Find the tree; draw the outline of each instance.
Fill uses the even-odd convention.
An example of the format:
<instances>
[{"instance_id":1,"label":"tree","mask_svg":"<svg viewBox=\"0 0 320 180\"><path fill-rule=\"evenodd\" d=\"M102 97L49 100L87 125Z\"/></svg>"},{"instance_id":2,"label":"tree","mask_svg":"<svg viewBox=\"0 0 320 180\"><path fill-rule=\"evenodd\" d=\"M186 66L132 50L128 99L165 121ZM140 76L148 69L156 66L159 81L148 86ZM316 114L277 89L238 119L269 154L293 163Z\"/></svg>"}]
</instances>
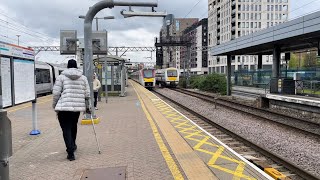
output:
<instances>
[{"instance_id":1,"label":"tree","mask_svg":"<svg viewBox=\"0 0 320 180\"><path fill-rule=\"evenodd\" d=\"M312 67L316 67L317 63L317 52L308 52L304 54L304 66L302 67L308 67L306 68Z\"/></svg>"},{"instance_id":2,"label":"tree","mask_svg":"<svg viewBox=\"0 0 320 180\"><path fill-rule=\"evenodd\" d=\"M304 57L300 54L297 54L291 53L291 57L289 63L289 69L297 69L301 67L302 67L303 63L303 59L301 58Z\"/></svg>"}]
</instances>

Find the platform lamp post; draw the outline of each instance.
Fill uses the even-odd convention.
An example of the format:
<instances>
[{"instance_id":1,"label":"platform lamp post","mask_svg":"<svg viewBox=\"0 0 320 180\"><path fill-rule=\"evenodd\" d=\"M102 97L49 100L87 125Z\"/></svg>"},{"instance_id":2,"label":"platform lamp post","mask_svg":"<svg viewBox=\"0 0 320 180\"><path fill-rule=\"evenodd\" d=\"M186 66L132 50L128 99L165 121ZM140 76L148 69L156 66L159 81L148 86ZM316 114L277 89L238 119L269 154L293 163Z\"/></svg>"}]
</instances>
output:
<instances>
[{"instance_id":1,"label":"platform lamp post","mask_svg":"<svg viewBox=\"0 0 320 180\"><path fill-rule=\"evenodd\" d=\"M113 16L107 16L105 17L100 17L102 18L97 17L93 18L96 20L96 31L99 31L99 20L103 20L114 19L116 18ZM105 59L104 63L105 71L105 88L107 88L107 68L108 70L107 66L107 63ZM101 87L99 90L98 97L98 101L101 102ZM102 81L102 69L98 69L99 75ZM85 19L85 16L81 15L83 16L79 16L79 18L84 19ZM98 61L100 65L100 59L98 54L97 56L98 60ZM107 102L107 95L106 93L105 95L106 99L106 104ZM105 92L107 93L107 89L106 90ZM104 58L106 59L106 57Z\"/></svg>"},{"instance_id":2,"label":"platform lamp post","mask_svg":"<svg viewBox=\"0 0 320 180\"><path fill-rule=\"evenodd\" d=\"M140 7L150 7L152 8L152 12L136 12L132 11L126 12L122 11L121 14L125 17L140 16L161 17L166 16L166 13L164 13L154 12L154 7L158 7L158 3L154 2L142 2L130 1L132 2L113 0L105 0L98 2L91 7L89 9L85 17L84 24L84 47L85 45L84 52L84 73L88 80L89 81L91 97L93 97L93 86L92 82L93 70L92 65L93 67L92 60L93 53L92 40L92 22L94 18L95 15L102 10L107 8L111 9L115 7L116 6L126 6L130 7L130 9L135 6ZM94 117L94 109L92 109L92 114ZM91 98L91 104L93 104L93 99Z\"/></svg>"},{"instance_id":3,"label":"platform lamp post","mask_svg":"<svg viewBox=\"0 0 320 180\"><path fill-rule=\"evenodd\" d=\"M18 39L18 47L19 45L19 40L21 35L16 35Z\"/></svg>"}]
</instances>

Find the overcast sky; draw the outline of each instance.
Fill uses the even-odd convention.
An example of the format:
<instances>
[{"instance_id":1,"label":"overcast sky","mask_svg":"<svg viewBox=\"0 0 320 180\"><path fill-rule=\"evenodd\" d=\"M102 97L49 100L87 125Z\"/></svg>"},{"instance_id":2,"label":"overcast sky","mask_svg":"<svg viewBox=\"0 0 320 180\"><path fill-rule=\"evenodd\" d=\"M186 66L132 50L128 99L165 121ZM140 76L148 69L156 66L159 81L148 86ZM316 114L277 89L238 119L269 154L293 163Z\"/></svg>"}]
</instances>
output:
<instances>
[{"instance_id":1,"label":"overcast sky","mask_svg":"<svg viewBox=\"0 0 320 180\"><path fill-rule=\"evenodd\" d=\"M85 15L89 7L95 4L99 0L6 0L1 0L0 5L0 41L13 43L17 43L17 35L20 35L20 45L27 46L42 46L59 45L59 34L61 29L77 30L79 37L83 37L83 20L78 18L79 15ZM96 17L102 17L112 15L117 18L114 20L101 20L99 23L99 29L106 29L109 33L109 46L154 46L154 38L158 35L162 22L162 18L155 18L137 17L124 19L120 14L120 10L128 8L122 7L117 7L111 10L107 9L100 12ZM180 18L189 17L203 18L207 17L207 0L158 0L158 6L157 11L165 11ZM291 0L290 15L290 19L294 18L313 11L320 10L320 0ZM59 52L55 53L42 52L37 57L38 60L50 62L63 62L66 56L59 56ZM146 57L150 57L150 52L140 53L126 53L126 57L136 62L149 61ZM138 10L150 11L150 9L140 9ZM144 0L148 2L155 2L152 0ZM153 54L153 62L155 58ZM95 24L92 25L95 29Z\"/></svg>"}]
</instances>

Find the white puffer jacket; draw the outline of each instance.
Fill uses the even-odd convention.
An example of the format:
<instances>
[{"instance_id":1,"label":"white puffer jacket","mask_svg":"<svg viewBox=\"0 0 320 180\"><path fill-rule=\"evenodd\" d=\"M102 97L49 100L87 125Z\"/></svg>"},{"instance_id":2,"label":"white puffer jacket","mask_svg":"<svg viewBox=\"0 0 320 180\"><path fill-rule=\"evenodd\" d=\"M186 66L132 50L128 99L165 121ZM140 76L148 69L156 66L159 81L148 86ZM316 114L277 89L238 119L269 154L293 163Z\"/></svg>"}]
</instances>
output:
<instances>
[{"instance_id":1,"label":"white puffer jacket","mask_svg":"<svg viewBox=\"0 0 320 180\"><path fill-rule=\"evenodd\" d=\"M90 95L90 89L87 78L83 76L81 71L77 69L73 68L71 68L62 72L56 79L55 86L54 84L53 91L53 108L57 111L64 111L81 112L85 111L88 105L86 105L86 99L89 99Z\"/></svg>"}]
</instances>

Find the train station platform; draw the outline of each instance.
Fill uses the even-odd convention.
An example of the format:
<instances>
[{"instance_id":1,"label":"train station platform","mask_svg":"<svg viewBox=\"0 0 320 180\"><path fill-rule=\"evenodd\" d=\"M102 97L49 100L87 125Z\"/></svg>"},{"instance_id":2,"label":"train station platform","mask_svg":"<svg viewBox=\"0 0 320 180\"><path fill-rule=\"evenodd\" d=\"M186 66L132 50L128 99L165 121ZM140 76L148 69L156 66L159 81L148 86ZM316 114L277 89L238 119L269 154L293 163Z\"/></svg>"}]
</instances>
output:
<instances>
[{"instance_id":1,"label":"train station platform","mask_svg":"<svg viewBox=\"0 0 320 180\"><path fill-rule=\"evenodd\" d=\"M319 97L315 97L298 95L275 94L270 94L269 91L262 88L249 87L241 86L235 86L232 88L235 93L236 97L238 92L242 92L241 96L248 96L252 97L252 95L256 95L254 96L257 97L262 96L267 98L267 99L276 101L283 102L300 105L308 107L316 108L320 108L320 99Z\"/></svg>"},{"instance_id":2,"label":"train station platform","mask_svg":"<svg viewBox=\"0 0 320 180\"><path fill-rule=\"evenodd\" d=\"M55 114L51 107L52 97L48 96L38 99L38 110L39 128L42 134L38 136L28 136L32 127L31 118L31 104L25 104L7 109L8 115L12 122L13 138L13 155L10 159L10 180L59 179L90 179L90 177L117 177L113 179L226 179L270 179L267 175L247 161L242 157L203 130L187 118L146 89L134 82L130 82L126 97L110 97L108 103L99 102L97 114L102 120L96 127L97 133L101 147L101 154L98 153L93 130L91 125L78 125L77 149L75 161L68 161L61 130Z\"/></svg>"}]
</instances>

